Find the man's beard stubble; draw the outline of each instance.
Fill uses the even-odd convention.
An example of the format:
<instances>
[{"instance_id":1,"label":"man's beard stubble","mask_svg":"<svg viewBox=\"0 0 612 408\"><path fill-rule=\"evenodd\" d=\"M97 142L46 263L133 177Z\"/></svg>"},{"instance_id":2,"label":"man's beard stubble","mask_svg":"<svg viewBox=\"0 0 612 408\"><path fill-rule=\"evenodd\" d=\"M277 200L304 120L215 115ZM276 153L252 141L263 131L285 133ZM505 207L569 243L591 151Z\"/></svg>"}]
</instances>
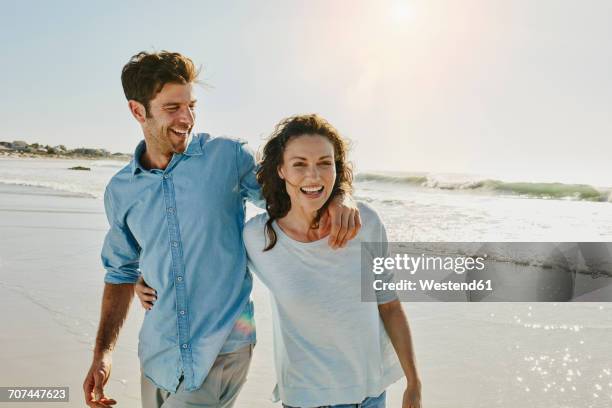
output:
<instances>
[{"instance_id":1,"label":"man's beard stubble","mask_svg":"<svg viewBox=\"0 0 612 408\"><path fill-rule=\"evenodd\" d=\"M183 153L186 149L186 143L181 142L175 146L172 142L172 134L170 130L170 126L157 126L156 120L151 119L152 122L148 127L149 140L155 145L151 147L165 155L171 155L177 153Z\"/></svg>"}]
</instances>

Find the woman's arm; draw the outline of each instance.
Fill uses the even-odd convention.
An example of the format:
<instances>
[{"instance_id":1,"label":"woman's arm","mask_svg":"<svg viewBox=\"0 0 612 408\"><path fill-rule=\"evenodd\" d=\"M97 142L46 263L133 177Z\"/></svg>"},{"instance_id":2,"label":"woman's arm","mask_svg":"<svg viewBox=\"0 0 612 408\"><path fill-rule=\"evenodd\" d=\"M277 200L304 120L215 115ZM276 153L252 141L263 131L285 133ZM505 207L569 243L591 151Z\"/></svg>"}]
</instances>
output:
<instances>
[{"instance_id":1,"label":"woman's arm","mask_svg":"<svg viewBox=\"0 0 612 408\"><path fill-rule=\"evenodd\" d=\"M402 408L421 408L421 383L416 368L415 359L410 330L406 316L399 300L395 300L390 302L378 305L379 313L384 324L387 333L392 343L400 361L403 370L407 379L407 388L404 394Z\"/></svg>"}]
</instances>

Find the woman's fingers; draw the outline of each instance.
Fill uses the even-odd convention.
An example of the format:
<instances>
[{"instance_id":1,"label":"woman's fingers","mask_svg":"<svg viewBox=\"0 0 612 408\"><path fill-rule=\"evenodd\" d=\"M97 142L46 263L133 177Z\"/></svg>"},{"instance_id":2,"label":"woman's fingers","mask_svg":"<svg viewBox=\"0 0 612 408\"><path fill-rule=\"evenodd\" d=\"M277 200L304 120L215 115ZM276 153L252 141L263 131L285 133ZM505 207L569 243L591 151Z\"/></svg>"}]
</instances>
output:
<instances>
[{"instance_id":1,"label":"woman's fingers","mask_svg":"<svg viewBox=\"0 0 612 408\"><path fill-rule=\"evenodd\" d=\"M156 291L152 288L147 285L142 278L139 278L139 281L136 283L135 288L136 293L140 296L141 294L146 295L156 295Z\"/></svg>"},{"instance_id":2,"label":"woman's fingers","mask_svg":"<svg viewBox=\"0 0 612 408\"><path fill-rule=\"evenodd\" d=\"M142 300L140 300L141 306L146 310L151 310L153 306L153 303L151 302L146 302Z\"/></svg>"},{"instance_id":3,"label":"woman's fingers","mask_svg":"<svg viewBox=\"0 0 612 408\"><path fill-rule=\"evenodd\" d=\"M141 276L135 286L135 292L139 299L142 306L145 310L151 310L154 304L157 299L156 291L152 288L147 285L144 280Z\"/></svg>"},{"instance_id":4,"label":"woman's fingers","mask_svg":"<svg viewBox=\"0 0 612 408\"><path fill-rule=\"evenodd\" d=\"M142 301L154 303L156 301L157 297L154 295L150 295L142 294L144 295L138 297L142 300Z\"/></svg>"},{"instance_id":5,"label":"woman's fingers","mask_svg":"<svg viewBox=\"0 0 612 408\"><path fill-rule=\"evenodd\" d=\"M156 291L153 289L149 287L143 287L141 290L141 292L145 295L149 295L156 296Z\"/></svg>"}]
</instances>

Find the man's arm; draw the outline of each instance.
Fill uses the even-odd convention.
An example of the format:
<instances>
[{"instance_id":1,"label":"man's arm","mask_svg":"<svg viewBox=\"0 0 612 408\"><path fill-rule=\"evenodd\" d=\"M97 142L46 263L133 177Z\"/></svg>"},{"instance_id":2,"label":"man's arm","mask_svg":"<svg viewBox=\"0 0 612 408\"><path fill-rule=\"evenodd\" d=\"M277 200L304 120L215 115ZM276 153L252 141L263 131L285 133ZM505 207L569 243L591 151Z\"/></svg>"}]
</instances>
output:
<instances>
[{"instance_id":1,"label":"man's arm","mask_svg":"<svg viewBox=\"0 0 612 408\"><path fill-rule=\"evenodd\" d=\"M103 295L100 321L97 334L92 364L83 385L86 403L90 407L100 408L114 405L116 401L107 397L103 389L110 376L112 361L111 355L114 348L121 328L127 316L134 292L134 284L114 284L106 283Z\"/></svg>"},{"instance_id":2,"label":"man's arm","mask_svg":"<svg viewBox=\"0 0 612 408\"><path fill-rule=\"evenodd\" d=\"M134 284L112 284L106 283L103 295L100 321L96 338L96 342L94 352L94 357L100 355L111 352L113 350L117 340L119 332L127 316L134 293Z\"/></svg>"},{"instance_id":3,"label":"man's arm","mask_svg":"<svg viewBox=\"0 0 612 408\"><path fill-rule=\"evenodd\" d=\"M110 227L105 239L101 256L103 265L106 271L99 326L94 349L93 361L83 384L83 388L87 405L93 408L106 408L117 402L106 397L103 388L110 376L111 368L111 354L117 340L119 332L127 315L134 291L134 284L140 275L139 264L140 246L128 228L117 215L114 206L114 201L110 191L107 187L104 200L106 213Z\"/></svg>"},{"instance_id":4,"label":"man's arm","mask_svg":"<svg viewBox=\"0 0 612 408\"><path fill-rule=\"evenodd\" d=\"M261 187L257 181L256 175L258 167L254 152L245 142L241 141L237 143L237 148L236 157L240 188L240 192L243 198L247 199L253 204L260 208L265 209L266 207L266 203L261 192Z\"/></svg>"},{"instance_id":5,"label":"man's arm","mask_svg":"<svg viewBox=\"0 0 612 408\"><path fill-rule=\"evenodd\" d=\"M327 208L327 212L322 216L319 224L321 229L330 228L328 244L332 249L342 248L346 246L347 242L355 238L361 228L361 218L357 204L351 196L340 194L332 199Z\"/></svg>"}]
</instances>

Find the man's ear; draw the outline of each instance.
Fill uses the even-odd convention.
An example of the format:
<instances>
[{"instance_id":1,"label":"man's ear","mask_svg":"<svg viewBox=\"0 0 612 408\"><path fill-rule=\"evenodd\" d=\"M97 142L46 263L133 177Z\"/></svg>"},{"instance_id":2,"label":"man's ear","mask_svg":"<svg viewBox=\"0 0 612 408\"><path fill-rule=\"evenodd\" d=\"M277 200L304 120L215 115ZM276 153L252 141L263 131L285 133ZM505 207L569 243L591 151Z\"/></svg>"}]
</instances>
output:
<instances>
[{"instance_id":1,"label":"man's ear","mask_svg":"<svg viewBox=\"0 0 612 408\"><path fill-rule=\"evenodd\" d=\"M128 106L133 116L138 122L142 124L145 122L146 118L146 111L144 105L137 101L133 100L129 100L128 102Z\"/></svg>"}]
</instances>

